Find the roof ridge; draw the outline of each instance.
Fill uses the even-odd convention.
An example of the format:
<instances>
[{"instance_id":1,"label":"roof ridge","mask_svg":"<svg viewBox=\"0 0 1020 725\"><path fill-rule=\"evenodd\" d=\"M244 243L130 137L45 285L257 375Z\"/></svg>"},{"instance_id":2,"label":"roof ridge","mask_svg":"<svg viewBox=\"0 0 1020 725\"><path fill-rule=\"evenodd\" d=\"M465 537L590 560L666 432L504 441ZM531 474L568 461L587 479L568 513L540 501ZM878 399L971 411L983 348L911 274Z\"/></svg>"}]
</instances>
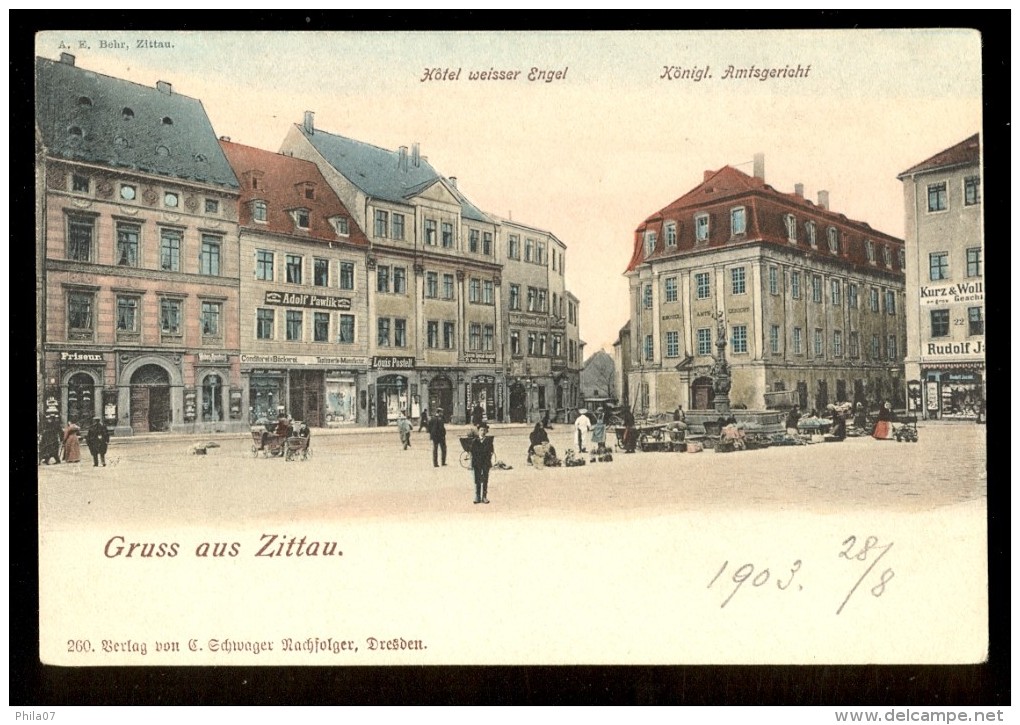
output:
<instances>
[{"instance_id":1,"label":"roof ridge","mask_svg":"<svg viewBox=\"0 0 1020 725\"><path fill-rule=\"evenodd\" d=\"M42 56L36 56L37 61L42 61L60 67L70 68L85 73L115 81L124 84L129 84L156 93L163 93L154 85L146 85L134 80L122 78L68 63L58 60L49 59ZM201 99L174 90L170 95L192 101L196 101L201 105ZM169 83L168 81L156 81L163 82Z\"/></svg>"}]
</instances>

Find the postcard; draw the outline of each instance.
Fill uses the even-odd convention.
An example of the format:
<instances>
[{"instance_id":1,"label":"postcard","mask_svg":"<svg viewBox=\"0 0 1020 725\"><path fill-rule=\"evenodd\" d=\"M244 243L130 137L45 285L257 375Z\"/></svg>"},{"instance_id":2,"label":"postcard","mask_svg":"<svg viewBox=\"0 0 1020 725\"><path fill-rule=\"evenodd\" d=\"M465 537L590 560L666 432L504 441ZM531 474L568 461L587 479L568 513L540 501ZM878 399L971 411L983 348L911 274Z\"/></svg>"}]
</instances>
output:
<instances>
[{"instance_id":1,"label":"postcard","mask_svg":"<svg viewBox=\"0 0 1020 725\"><path fill-rule=\"evenodd\" d=\"M39 32L35 41L40 661L66 667L173 665L433 665L970 664L988 658L988 604L981 36L971 29L641 32Z\"/></svg>"}]
</instances>

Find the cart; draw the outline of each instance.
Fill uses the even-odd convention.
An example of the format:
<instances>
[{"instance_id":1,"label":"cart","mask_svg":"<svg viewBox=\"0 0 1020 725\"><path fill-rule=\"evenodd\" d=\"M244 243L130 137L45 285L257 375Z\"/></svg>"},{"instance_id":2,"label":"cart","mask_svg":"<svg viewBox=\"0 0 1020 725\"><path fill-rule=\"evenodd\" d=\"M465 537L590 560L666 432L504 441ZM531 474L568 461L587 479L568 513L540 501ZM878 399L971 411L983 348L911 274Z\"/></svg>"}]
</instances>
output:
<instances>
[{"instance_id":1,"label":"cart","mask_svg":"<svg viewBox=\"0 0 1020 725\"><path fill-rule=\"evenodd\" d=\"M252 430L251 434L253 442L251 448L252 456L257 457L261 453L264 458L275 457L285 455L287 446L287 439L274 433L263 430Z\"/></svg>"},{"instance_id":2,"label":"cart","mask_svg":"<svg viewBox=\"0 0 1020 725\"><path fill-rule=\"evenodd\" d=\"M649 424L637 424L633 427L636 437L636 447L644 452L657 451L681 451L686 450L686 431L673 428L670 423L661 423ZM625 439L627 428L623 426L615 426L614 430L617 440L617 446L621 449L626 450Z\"/></svg>"},{"instance_id":3,"label":"cart","mask_svg":"<svg viewBox=\"0 0 1020 725\"><path fill-rule=\"evenodd\" d=\"M286 439L285 443L284 454L286 461L298 460L307 460L311 457L310 441L310 437L297 436L293 436Z\"/></svg>"},{"instance_id":4,"label":"cart","mask_svg":"<svg viewBox=\"0 0 1020 725\"><path fill-rule=\"evenodd\" d=\"M916 443L918 441L917 416L910 416L908 417L902 417L893 423L893 436L897 442L912 442Z\"/></svg>"},{"instance_id":5,"label":"cart","mask_svg":"<svg viewBox=\"0 0 1020 725\"><path fill-rule=\"evenodd\" d=\"M458 458L461 466L467 469L472 469L471 458L471 444L475 437L473 436L464 436L459 438L463 451Z\"/></svg>"}]
</instances>

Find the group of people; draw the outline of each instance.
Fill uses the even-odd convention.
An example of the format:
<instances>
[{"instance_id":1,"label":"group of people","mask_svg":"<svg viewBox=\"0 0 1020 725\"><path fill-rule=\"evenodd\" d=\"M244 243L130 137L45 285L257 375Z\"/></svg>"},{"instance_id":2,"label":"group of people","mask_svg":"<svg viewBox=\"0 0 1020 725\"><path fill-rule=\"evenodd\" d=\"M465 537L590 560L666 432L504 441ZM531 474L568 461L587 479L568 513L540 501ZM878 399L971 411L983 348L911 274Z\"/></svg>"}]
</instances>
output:
<instances>
[{"instance_id":1,"label":"group of people","mask_svg":"<svg viewBox=\"0 0 1020 725\"><path fill-rule=\"evenodd\" d=\"M831 421L831 433L837 440L844 440L847 436L847 429L848 417L853 427L865 432L868 427L867 414L863 403L858 401L851 410L848 403L844 406L830 405L827 411L827 416ZM875 424L871 431L872 437L882 440L894 438L892 422L894 418L890 401L885 401L880 405ZM821 418L816 409L812 409L803 417L798 406L794 406L788 413L785 423L788 433L792 436L797 434L799 425L802 419L810 419Z\"/></svg>"},{"instance_id":2,"label":"group of people","mask_svg":"<svg viewBox=\"0 0 1020 725\"><path fill-rule=\"evenodd\" d=\"M81 463L80 426L70 420L63 428L57 416L50 416L44 421L41 432L39 448L40 463L50 465L51 458L56 463ZM106 456L110 437L109 432L99 416L95 416L85 435L86 444L93 459L94 467L106 466Z\"/></svg>"}]
</instances>

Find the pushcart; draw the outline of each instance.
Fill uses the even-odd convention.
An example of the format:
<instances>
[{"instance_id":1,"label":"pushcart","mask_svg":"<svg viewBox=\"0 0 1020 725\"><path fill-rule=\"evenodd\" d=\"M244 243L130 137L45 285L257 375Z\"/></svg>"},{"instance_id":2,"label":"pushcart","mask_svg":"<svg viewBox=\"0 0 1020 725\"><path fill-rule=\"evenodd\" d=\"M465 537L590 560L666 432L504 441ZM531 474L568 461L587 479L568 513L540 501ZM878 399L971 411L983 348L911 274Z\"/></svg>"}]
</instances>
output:
<instances>
[{"instance_id":1,"label":"pushcart","mask_svg":"<svg viewBox=\"0 0 1020 725\"><path fill-rule=\"evenodd\" d=\"M252 456L257 457L261 453L264 458L277 457L285 454L287 445L287 439L276 434L263 430L252 430L251 433L253 443L251 448Z\"/></svg>"},{"instance_id":2,"label":"pushcart","mask_svg":"<svg viewBox=\"0 0 1020 725\"><path fill-rule=\"evenodd\" d=\"M286 439L284 455L286 461L299 460L307 460L311 457L310 441L310 437L298 436L293 436Z\"/></svg>"}]
</instances>

